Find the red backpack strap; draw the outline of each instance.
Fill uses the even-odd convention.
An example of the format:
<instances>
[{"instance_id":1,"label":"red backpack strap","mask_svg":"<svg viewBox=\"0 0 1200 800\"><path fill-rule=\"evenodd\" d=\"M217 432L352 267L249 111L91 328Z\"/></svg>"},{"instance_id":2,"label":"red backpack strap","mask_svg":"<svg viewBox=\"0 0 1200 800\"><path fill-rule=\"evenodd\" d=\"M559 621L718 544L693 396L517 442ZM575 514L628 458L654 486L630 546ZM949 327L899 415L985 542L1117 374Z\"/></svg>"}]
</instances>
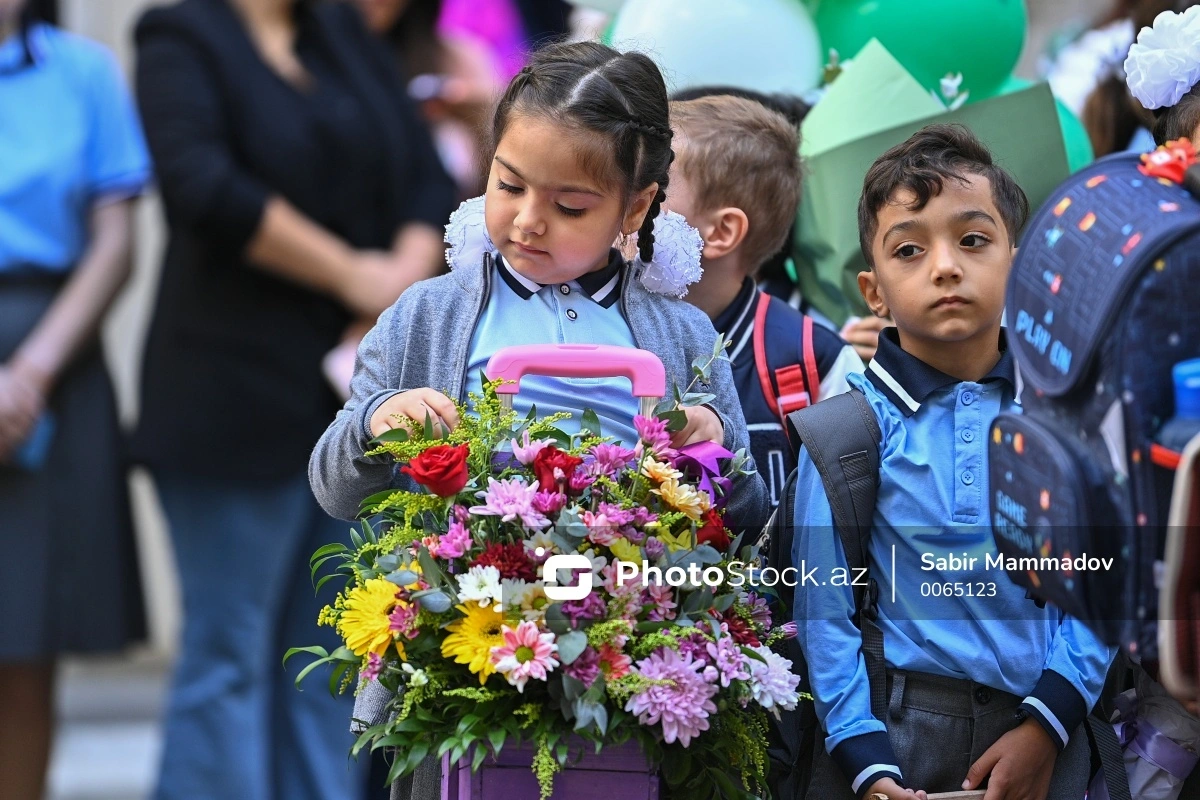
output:
<instances>
[{"instance_id":1,"label":"red backpack strap","mask_svg":"<svg viewBox=\"0 0 1200 800\"><path fill-rule=\"evenodd\" d=\"M754 325L752 337L755 364L764 397L773 415L781 417L786 416L780 413L776 390L772 381L766 356L765 341L765 325L770 298L768 294L760 291L756 308Z\"/></svg>"},{"instance_id":2,"label":"red backpack strap","mask_svg":"<svg viewBox=\"0 0 1200 800\"><path fill-rule=\"evenodd\" d=\"M772 413L783 421L788 414L813 404L816 400L816 391L810 388L819 384L815 354L812 343L812 320L806 315L804 319L801 347L804 361L803 365L791 365L774 370L773 376L767 361L765 343L765 324L771 296L764 292L760 292L755 318L753 338L755 362L764 396Z\"/></svg>"},{"instance_id":3,"label":"red backpack strap","mask_svg":"<svg viewBox=\"0 0 1200 800\"><path fill-rule=\"evenodd\" d=\"M814 404L819 401L820 387L820 378L814 346L813 330L814 322L810 316L805 314L803 324L803 341L802 345L804 366L806 375L806 383L810 398L810 403Z\"/></svg>"}]
</instances>

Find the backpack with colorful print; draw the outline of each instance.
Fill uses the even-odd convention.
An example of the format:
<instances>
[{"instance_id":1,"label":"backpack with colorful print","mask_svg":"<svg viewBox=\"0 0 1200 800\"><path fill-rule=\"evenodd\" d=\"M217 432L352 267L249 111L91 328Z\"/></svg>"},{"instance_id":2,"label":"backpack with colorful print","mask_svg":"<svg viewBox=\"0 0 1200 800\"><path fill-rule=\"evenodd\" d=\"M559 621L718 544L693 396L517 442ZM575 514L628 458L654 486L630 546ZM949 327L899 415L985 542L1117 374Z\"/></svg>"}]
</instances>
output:
<instances>
[{"instance_id":1,"label":"backpack with colorful print","mask_svg":"<svg viewBox=\"0 0 1200 800\"><path fill-rule=\"evenodd\" d=\"M992 526L1010 578L1040 598L1087 622L1111 644L1121 644L1141 658L1153 658L1156 646L1157 590L1176 455L1154 442L1161 426L1174 415L1172 365L1200 355L1200 173L1191 144L1183 140L1144 156L1124 154L1101 160L1069 178L1029 224L1010 276L1006 309L1010 345L1017 359L1022 413L1001 415L993 424L989 446Z\"/></svg>"}]
</instances>

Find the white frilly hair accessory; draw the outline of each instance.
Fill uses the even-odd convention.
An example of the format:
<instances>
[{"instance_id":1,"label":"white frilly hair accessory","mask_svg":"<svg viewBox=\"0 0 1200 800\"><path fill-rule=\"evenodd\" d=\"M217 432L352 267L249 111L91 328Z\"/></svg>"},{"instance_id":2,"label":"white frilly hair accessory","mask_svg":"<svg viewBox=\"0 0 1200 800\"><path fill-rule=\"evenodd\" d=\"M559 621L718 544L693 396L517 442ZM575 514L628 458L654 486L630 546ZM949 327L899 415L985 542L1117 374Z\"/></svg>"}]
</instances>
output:
<instances>
[{"instance_id":1,"label":"white frilly hair accessory","mask_svg":"<svg viewBox=\"0 0 1200 800\"><path fill-rule=\"evenodd\" d=\"M687 294L689 285L699 280L702 273L700 262L703 246L703 240L697 229L688 224L684 216L665 210L654 221L655 244L653 257L649 263L643 262L639 253L633 262L641 267L641 280L646 289L654 293L680 298ZM485 253L496 249L487 232L484 217L484 195L463 202L451 216L445 230L444 240L448 246L445 259L451 269L479 263Z\"/></svg>"},{"instance_id":2,"label":"white frilly hair accessory","mask_svg":"<svg viewBox=\"0 0 1200 800\"><path fill-rule=\"evenodd\" d=\"M1200 81L1200 6L1193 6L1182 13L1166 11L1156 17L1152 27L1143 28L1129 51L1124 66L1128 86L1133 96L1148 110L1172 107Z\"/></svg>"}]
</instances>

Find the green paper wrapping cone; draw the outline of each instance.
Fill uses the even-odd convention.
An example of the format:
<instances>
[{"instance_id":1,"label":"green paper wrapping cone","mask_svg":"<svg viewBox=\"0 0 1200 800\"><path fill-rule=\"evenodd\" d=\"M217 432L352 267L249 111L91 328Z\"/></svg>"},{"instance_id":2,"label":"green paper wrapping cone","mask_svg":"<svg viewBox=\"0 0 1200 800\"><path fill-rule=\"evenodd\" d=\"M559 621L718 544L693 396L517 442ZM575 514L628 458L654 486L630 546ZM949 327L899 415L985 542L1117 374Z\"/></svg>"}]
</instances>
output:
<instances>
[{"instance_id":1,"label":"green paper wrapping cone","mask_svg":"<svg viewBox=\"0 0 1200 800\"><path fill-rule=\"evenodd\" d=\"M804 121L802 150L806 166L794 253L799 287L808 301L837 324L842 325L848 317L868 313L857 287L857 273L867 267L858 242L857 205L866 171L878 156L932 122L965 124L992 150L999 164L1011 172L1028 195L1032 207L1037 208L1069 172L1056 102L1045 83L974 103L948 112L877 42L867 46L847 68Z\"/></svg>"}]
</instances>

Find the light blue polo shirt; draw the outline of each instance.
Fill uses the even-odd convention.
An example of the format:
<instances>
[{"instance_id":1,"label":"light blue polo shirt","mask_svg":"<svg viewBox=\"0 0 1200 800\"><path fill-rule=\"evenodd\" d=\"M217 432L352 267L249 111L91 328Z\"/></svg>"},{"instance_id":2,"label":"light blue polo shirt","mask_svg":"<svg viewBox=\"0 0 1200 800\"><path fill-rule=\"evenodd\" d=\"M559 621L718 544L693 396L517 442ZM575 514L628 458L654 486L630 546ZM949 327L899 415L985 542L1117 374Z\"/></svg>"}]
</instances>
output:
<instances>
[{"instance_id":1,"label":"light blue polo shirt","mask_svg":"<svg viewBox=\"0 0 1200 800\"><path fill-rule=\"evenodd\" d=\"M141 194L151 176L151 165L139 120L115 60L103 46L47 25L34 24L23 38L18 32L0 43L0 273L24 267L65 273L75 265L87 246L89 210L97 200L120 200Z\"/></svg>"},{"instance_id":2,"label":"light blue polo shirt","mask_svg":"<svg viewBox=\"0 0 1200 800\"><path fill-rule=\"evenodd\" d=\"M848 381L867 397L881 428L879 489L869 545L871 576L879 583L879 618L888 668L974 681L1024 698L1022 708L1041 723L1061 749L1096 702L1114 652L1083 624L1049 605L1040 608L1000 569L988 569L986 556L998 553L989 521L987 444L991 423L999 413L1017 410L1015 365L1001 334L1002 357L994 369L978 382L958 381L902 350L894 327L881 333L877 355L864 375L850 375ZM851 588L831 585L831 570L847 564L823 484L811 459L801 452L797 469L793 562L827 583L796 588L794 614L809 670L817 711L827 733L826 746L857 792L885 775L903 780L882 722L872 715L861 633L854 623ZM947 597L927 588L958 585ZM948 556L975 558L956 565ZM937 558L946 558L944 571L937 567ZM929 571L924 556L935 558Z\"/></svg>"},{"instance_id":3,"label":"light blue polo shirt","mask_svg":"<svg viewBox=\"0 0 1200 800\"><path fill-rule=\"evenodd\" d=\"M473 334L468 359L467 392L482 393L481 372L493 354L504 347L538 344L598 344L637 347L618 300L626 266L615 249L604 269L582 276L578 280L542 286L517 273L499 254L494 255L490 295ZM522 419L535 404L539 418L560 411L572 412L574 419L559 426L568 433L578 432L582 413L586 408L597 412L603 433L631 446L638 440L631 421L638 412L638 400L631 395L631 383L624 378L573 379L530 376L523 379L513 405Z\"/></svg>"}]
</instances>

